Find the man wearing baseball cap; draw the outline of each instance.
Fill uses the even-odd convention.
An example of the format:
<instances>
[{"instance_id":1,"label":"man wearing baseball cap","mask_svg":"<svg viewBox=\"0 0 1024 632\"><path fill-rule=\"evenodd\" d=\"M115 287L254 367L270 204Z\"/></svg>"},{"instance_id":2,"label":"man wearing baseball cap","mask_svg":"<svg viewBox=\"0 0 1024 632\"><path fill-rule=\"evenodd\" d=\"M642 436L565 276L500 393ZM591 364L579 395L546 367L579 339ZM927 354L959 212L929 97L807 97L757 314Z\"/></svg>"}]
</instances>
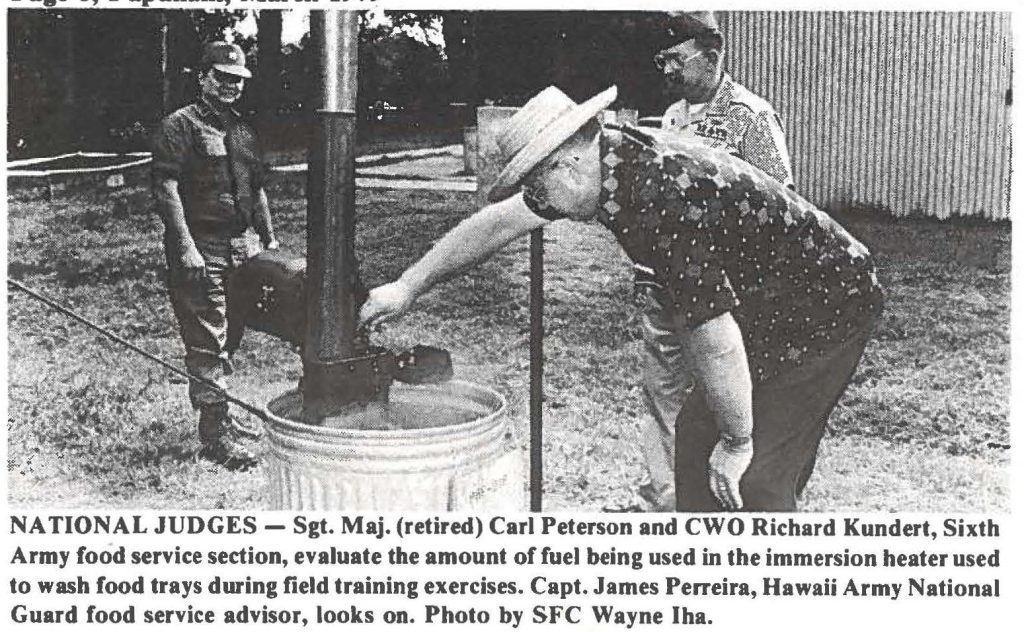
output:
<instances>
[{"instance_id":1,"label":"man wearing baseball cap","mask_svg":"<svg viewBox=\"0 0 1024 632\"><path fill-rule=\"evenodd\" d=\"M211 42L204 46L198 78L199 100L166 116L155 135L153 171L155 193L164 226L169 295L185 347L185 364L190 373L221 385L231 369L224 347L227 327L226 300L227 279L231 272L264 248L277 248L263 184L263 164L254 129L242 120L234 107L242 95L246 79L252 78L240 46L226 42ZM191 380L188 393L193 407L199 411L198 433L202 446L200 456L233 469L246 469L256 462L255 446L261 432L257 423L231 416L224 392Z\"/></svg>"},{"instance_id":2,"label":"man wearing baseball cap","mask_svg":"<svg viewBox=\"0 0 1024 632\"><path fill-rule=\"evenodd\" d=\"M534 97L511 118L497 141L505 164L488 196L495 201L457 225L394 282L372 289L361 310L361 321L371 325L399 316L428 288L486 258L514 239L555 219L594 220L610 230L632 261L650 268L698 391L687 399L677 430L676 508L689 511L736 510L791 511L810 474L828 417L852 375L883 303L870 252L830 217L769 176L728 153L666 131L598 124L597 115L616 99L614 86L579 105L552 85Z\"/></svg>"},{"instance_id":3,"label":"man wearing baseball cap","mask_svg":"<svg viewBox=\"0 0 1024 632\"><path fill-rule=\"evenodd\" d=\"M787 186L794 187L791 163L780 118L771 104L738 83L724 69L724 37L714 13L706 11L668 13L664 20L666 37L673 43L654 56L654 64L663 73L665 95L671 103L661 119L661 128L686 135L717 149L724 150L756 167Z\"/></svg>"},{"instance_id":4,"label":"man wearing baseball cap","mask_svg":"<svg viewBox=\"0 0 1024 632\"><path fill-rule=\"evenodd\" d=\"M727 152L754 166L790 188L794 185L790 160L780 119L770 104L735 81L723 69L724 37L714 13L706 11L667 13L663 22L667 46L655 56L654 63L663 74L665 94L672 103L661 118L661 128ZM643 339L643 390L649 413L641 421L641 446L650 479L638 488L640 495L653 510L667 510L674 506L673 480L676 420L687 396L695 383L685 362L685 355L674 333L670 313L658 300L659 286L649 268L637 265L635 269L637 295L642 304L641 331Z\"/></svg>"}]
</instances>

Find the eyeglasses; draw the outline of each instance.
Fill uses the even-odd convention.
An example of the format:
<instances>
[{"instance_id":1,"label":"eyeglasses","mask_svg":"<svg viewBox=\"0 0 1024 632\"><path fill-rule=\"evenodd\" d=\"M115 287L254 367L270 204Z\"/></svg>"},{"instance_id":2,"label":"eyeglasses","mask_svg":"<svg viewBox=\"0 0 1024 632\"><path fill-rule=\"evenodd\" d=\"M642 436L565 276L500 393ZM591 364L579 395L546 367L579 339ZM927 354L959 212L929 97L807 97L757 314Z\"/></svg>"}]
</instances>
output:
<instances>
[{"instance_id":1,"label":"eyeglasses","mask_svg":"<svg viewBox=\"0 0 1024 632\"><path fill-rule=\"evenodd\" d=\"M213 77L218 83L233 85L240 85L244 81L243 77L229 73L213 68Z\"/></svg>"},{"instance_id":2,"label":"eyeglasses","mask_svg":"<svg viewBox=\"0 0 1024 632\"><path fill-rule=\"evenodd\" d=\"M659 71L663 71L670 65L680 70L684 68L689 61L701 55L704 51L699 51L681 60L679 53L658 53L653 59L654 64Z\"/></svg>"}]
</instances>

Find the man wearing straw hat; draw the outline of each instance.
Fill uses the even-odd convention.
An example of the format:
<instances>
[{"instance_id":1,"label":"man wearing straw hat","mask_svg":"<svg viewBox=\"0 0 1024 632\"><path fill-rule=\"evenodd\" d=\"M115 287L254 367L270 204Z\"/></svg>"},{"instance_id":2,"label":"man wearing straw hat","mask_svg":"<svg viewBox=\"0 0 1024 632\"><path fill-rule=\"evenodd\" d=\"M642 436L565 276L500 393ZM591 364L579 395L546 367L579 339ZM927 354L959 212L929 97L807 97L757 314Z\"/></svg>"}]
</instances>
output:
<instances>
[{"instance_id":1,"label":"man wearing straw hat","mask_svg":"<svg viewBox=\"0 0 1024 632\"><path fill-rule=\"evenodd\" d=\"M242 121L233 107L240 98L246 79L251 78L241 47L225 42L211 42L204 47L199 78L200 100L166 116L154 137L154 189L165 230L169 294L185 347L185 364L191 374L222 385L230 367L225 349L227 324L226 285L229 274L263 248L277 248L263 184L262 162L253 129ZM256 463L254 448L259 436L259 427L230 415L224 392L190 380L189 395L192 406L200 411L198 429L203 457L233 469L245 469Z\"/></svg>"},{"instance_id":2,"label":"man wearing straw hat","mask_svg":"<svg viewBox=\"0 0 1024 632\"><path fill-rule=\"evenodd\" d=\"M786 186L793 187L792 168L780 119L770 104L733 80L723 69L724 37L712 11L671 12L663 18L668 44L654 57L655 64L663 74L665 95L673 102L659 120L661 128L727 152L756 167ZM684 377L689 374L684 353L674 332L671 311L664 308L657 299L658 285L650 268L635 265L637 295L643 306L641 329L643 340L643 391L649 412L641 421L641 445L649 480L639 487L639 494L655 511L674 508L673 476L676 420L695 381Z\"/></svg>"},{"instance_id":3,"label":"man wearing straw hat","mask_svg":"<svg viewBox=\"0 0 1024 632\"><path fill-rule=\"evenodd\" d=\"M677 509L692 511L727 509L791 511L812 469L827 418L852 375L883 300L869 252L832 219L759 170L726 153L663 131L599 125L597 115L617 97L614 86L580 105L552 86L535 96L509 120L497 142L506 163L489 194L492 203L457 225L396 280L372 290L360 313L362 321L371 325L400 315L432 285L488 257L514 239L555 219L595 220L611 230L630 259L653 269L662 303L672 312L674 329L697 383L697 392L687 400L677 431L676 474Z\"/></svg>"}]
</instances>

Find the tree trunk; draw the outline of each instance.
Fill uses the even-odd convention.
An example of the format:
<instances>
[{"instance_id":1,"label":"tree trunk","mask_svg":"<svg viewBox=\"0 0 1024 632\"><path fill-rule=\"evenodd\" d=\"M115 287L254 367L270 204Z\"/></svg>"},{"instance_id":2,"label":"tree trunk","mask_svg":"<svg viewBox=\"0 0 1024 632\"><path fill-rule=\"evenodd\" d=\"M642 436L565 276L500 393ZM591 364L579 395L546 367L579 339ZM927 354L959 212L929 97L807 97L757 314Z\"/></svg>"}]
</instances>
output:
<instances>
[{"instance_id":1,"label":"tree trunk","mask_svg":"<svg viewBox=\"0 0 1024 632\"><path fill-rule=\"evenodd\" d=\"M278 10L260 10L258 18L257 53L257 66L255 76L255 84L259 91L259 100L257 104L259 109L258 122L261 132L265 137L276 116L276 111L281 99L282 49L282 12Z\"/></svg>"},{"instance_id":2,"label":"tree trunk","mask_svg":"<svg viewBox=\"0 0 1024 632\"><path fill-rule=\"evenodd\" d=\"M62 87L60 111L65 132L63 138L78 150L84 149L77 146L81 136L82 121L75 115L78 111L77 68L77 42L76 31L79 27L78 15L74 12L66 13L67 25L63 30L63 58L61 62L64 70L59 74Z\"/></svg>"}]
</instances>

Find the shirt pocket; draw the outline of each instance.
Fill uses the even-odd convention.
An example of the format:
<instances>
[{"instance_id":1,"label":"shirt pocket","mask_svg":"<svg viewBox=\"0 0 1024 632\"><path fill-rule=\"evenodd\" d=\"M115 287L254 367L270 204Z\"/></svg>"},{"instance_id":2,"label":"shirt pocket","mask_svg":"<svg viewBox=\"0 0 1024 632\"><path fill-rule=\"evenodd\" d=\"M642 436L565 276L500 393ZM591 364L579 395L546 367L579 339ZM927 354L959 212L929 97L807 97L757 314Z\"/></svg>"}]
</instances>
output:
<instances>
[{"instance_id":1,"label":"shirt pocket","mask_svg":"<svg viewBox=\"0 0 1024 632\"><path fill-rule=\"evenodd\" d=\"M229 173L228 154L224 137L212 135L203 135L198 138L196 144L197 162L194 174L197 185L208 194L214 194L230 191L231 178Z\"/></svg>"},{"instance_id":2,"label":"shirt pocket","mask_svg":"<svg viewBox=\"0 0 1024 632\"><path fill-rule=\"evenodd\" d=\"M198 140L198 145L197 150L201 157L208 158L227 157L227 149L224 137L212 135L202 135Z\"/></svg>"}]
</instances>

